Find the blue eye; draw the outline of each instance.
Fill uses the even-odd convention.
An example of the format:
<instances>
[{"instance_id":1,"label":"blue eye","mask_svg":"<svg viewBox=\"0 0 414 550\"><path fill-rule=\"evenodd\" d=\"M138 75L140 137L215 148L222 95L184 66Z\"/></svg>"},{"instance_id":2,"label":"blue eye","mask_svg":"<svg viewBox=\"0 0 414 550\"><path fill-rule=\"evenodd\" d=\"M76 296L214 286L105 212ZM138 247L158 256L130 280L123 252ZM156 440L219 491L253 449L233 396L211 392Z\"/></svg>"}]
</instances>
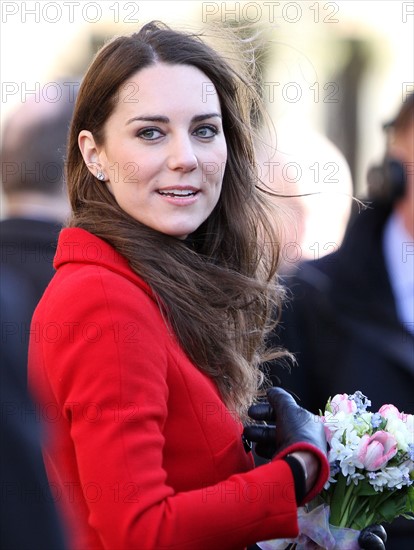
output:
<instances>
[{"instance_id":1,"label":"blue eye","mask_svg":"<svg viewBox=\"0 0 414 550\"><path fill-rule=\"evenodd\" d=\"M141 130L137 133L137 137L139 137L145 140L155 140L162 136L163 135L161 131L157 128L146 128Z\"/></svg>"},{"instance_id":2,"label":"blue eye","mask_svg":"<svg viewBox=\"0 0 414 550\"><path fill-rule=\"evenodd\" d=\"M213 137L218 134L218 129L214 126L206 125L205 125L198 127L193 133L197 135L196 136L204 139L208 139Z\"/></svg>"}]
</instances>

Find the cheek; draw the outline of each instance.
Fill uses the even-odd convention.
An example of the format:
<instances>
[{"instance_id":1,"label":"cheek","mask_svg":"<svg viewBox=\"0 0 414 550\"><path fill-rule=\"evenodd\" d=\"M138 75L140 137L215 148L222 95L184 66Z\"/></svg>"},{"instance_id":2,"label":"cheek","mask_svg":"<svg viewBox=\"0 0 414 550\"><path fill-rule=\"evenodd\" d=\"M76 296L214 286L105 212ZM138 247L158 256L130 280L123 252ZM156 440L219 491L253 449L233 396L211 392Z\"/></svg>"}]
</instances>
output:
<instances>
[{"instance_id":1,"label":"cheek","mask_svg":"<svg viewBox=\"0 0 414 550\"><path fill-rule=\"evenodd\" d=\"M211 163L212 165L211 169L213 173L212 179L214 179L214 183L221 186L223 179L227 161L227 151L224 146L223 150L218 150Z\"/></svg>"},{"instance_id":2,"label":"cheek","mask_svg":"<svg viewBox=\"0 0 414 550\"><path fill-rule=\"evenodd\" d=\"M223 163L215 162L214 165L214 173L206 174L203 177L204 182L208 183L212 191L216 194L220 194L221 190L222 190L224 173L225 166Z\"/></svg>"},{"instance_id":3,"label":"cheek","mask_svg":"<svg viewBox=\"0 0 414 550\"><path fill-rule=\"evenodd\" d=\"M145 185L154 175L156 173L156 169L149 159L145 159L142 163L139 157L131 155L124 154L119 156L110 163L108 174L113 184L114 188L122 186L122 191L126 191L130 188L137 190L133 185L140 184Z\"/></svg>"},{"instance_id":4,"label":"cheek","mask_svg":"<svg viewBox=\"0 0 414 550\"><path fill-rule=\"evenodd\" d=\"M127 183L136 183L142 185L152 182L162 170L163 156L159 153L158 155L148 152L144 155L140 152L134 152L124 156L124 161L122 167L122 172Z\"/></svg>"}]
</instances>

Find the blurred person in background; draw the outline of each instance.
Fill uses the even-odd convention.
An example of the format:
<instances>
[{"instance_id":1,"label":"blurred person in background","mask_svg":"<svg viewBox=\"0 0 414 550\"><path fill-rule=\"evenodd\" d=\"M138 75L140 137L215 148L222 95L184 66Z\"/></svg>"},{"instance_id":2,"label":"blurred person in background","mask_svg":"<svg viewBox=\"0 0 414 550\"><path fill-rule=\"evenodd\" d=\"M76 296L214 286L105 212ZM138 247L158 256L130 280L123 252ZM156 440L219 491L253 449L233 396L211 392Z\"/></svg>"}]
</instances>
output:
<instances>
[{"instance_id":1,"label":"blurred person in background","mask_svg":"<svg viewBox=\"0 0 414 550\"><path fill-rule=\"evenodd\" d=\"M386 137L386 150L381 166L373 167L368 174L369 203L366 208L352 218L340 250L314 261L303 262L291 277L285 277L290 295L282 316L282 321L273 336L273 344L281 344L295 355L297 363L290 371L275 363L270 368L274 383L292 391L300 400L301 404L316 413L325 406L328 397L340 393L352 394L358 389L372 401L372 411L389 402L408 414L414 412L414 134L414 93L406 98L395 118L384 126ZM399 518L388 530L389 538L387 546L390 550L411 550L414 537L414 523Z\"/></svg>"},{"instance_id":2,"label":"blurred person in background","mask_svg":"<svg viewBox=\"0 0 414 550\"><path fill-rule=\"evenodd\" d=\"M351 211L352 199L352 178L349 166L343 154L330 140L320 133L309 128L302 124L300 134L292 123L277 122L277 148L272 156L267 155L265 146L257 143L260 170L265 185L277 194L273 199L279 215L282 219L281 228L281 264L279 271L283 276L292 274L303 261L319 258L338 249L342 242Z\"/></svg>"},{"instance_id":3,"label":"blurred person in background","mask_svg":"<svg viewBox=\"0 0 414 550\"><path fill-rule=\"evenodd\" d=\"M44 417L47 411L34 402L27 389L27 352L31 318L36 305L53 275L52 259L55 253L57 237L68 210L68 202L65 195L63 181L64 158L67 136L75 98L75 87L56 84L60 100L52 102L42 97L23 103L9 118L4 129L1 153L2 177L2 190L6 200L5 218L0 223L1 241L0 292L1 326L0 378L1 406L1 484L2 488L0 546L8 550L62 550L65 546L63 529L53 502L60 497L50 491L41 453L41 443Z\"/></svg>"},{"instance_id":4,"label":"blurred person in background","mask_svg":"<svg viewBox=\"0 0 414 550\"><path fill-rule=\"evenodd\" d=\"M1 179L5 205L4 219L0 221L1 245L1 285L7 311L13 311L13 319L8 319L2 314L2 346L10 346L16 367L25 371L26 367L31 316L54 272L52 263L56 248L57 237L69 210L63 179L64 159L68 131L76 94L77 83L69 82L56 82L57 100L51 101L42 96L32 97L11 114L4 127L1 152Z\"/></svg>"},{"instance_id":5,"label":"blurred person in background","mask_svg":"<svg viewBox=\"0 0 414 550\"><path fill-rule=\"evenodd\" d=\"M17 363L15 350L2 342L0 349L0 388L1 406L0 429L0 481L1 487L0 510L0 548L7 550L63 550L66 546L63 525L55 507L60 495L50 490L43 462L40 442L42 435L41 420L46 411L33 402L27 390L26 378L22 376L23 365ZM5 288L0 285L0 302L1 314L10 322L20 322L18 315L22 310L10 308L11 298L5 295Z\"/></svg>"}]
</instances>

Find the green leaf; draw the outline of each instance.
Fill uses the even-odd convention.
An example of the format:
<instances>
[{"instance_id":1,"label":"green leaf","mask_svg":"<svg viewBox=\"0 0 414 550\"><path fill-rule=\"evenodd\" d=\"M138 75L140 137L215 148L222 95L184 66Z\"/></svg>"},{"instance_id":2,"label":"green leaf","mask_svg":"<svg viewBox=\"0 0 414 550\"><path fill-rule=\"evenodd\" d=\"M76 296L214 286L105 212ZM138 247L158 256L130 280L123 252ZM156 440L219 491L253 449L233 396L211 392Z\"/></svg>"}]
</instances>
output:
<instances>
[{"instance_id":1,"label":"green leaf","mask_svg":"<svg viewBox=\"0 0 414 550\"><path fill-rule=\"evenodd\" d=\"M405 510L414 514L414 485L410 485L412 486L408 487L407 496L407 510Z\"/></svg>"},{"instance_id":2,"label":"green leaf","mask_svg":"<svg viewBox=\"0 0 414 550\"><path fill-rule=\"evenodd\" d=\"M366 513L361 513L355 519L349 527L350 528L361 531L363 529L369 525L368 517Z\"/></svg>"},{"instance_id":3,"label":"green leaf","mask_svg":"<svg viewBox=\"0 0 414 550\"><path fill-rule=\"evenodd\" d=\"M389 499L382 503L383 504L377 508L376 512L387 522L391 522L395 517L399 515L398 511L399 507L397 501L393 499Z\"/></svg>"},{"instance_id":4,"label":"green leaf","mask_svg":"<svg viewBox=\"0 0 414 550\"><path fill-rule=\"evenodd\" d=\"M381 515L384 521L390 522L397 517L405 514L410 513L409 504L409 498L407 488L393 491L389 491L389 496L384 498L388 499L380 503L376 512Z\"/></svg>"},{"instance_id":5,"label":"green leaf","mask_svg":"<svg viewBox=\"0 0 414 550\"><path fill-rule=\"evenodd\" d=\"M375 490L373 486L366 480L362 480L355 489L355 493L359 496L372 496L377 495L380 493L379 492Z\"/></svg>"},{"instance_id":6,"label":"green leaf","mask_svg":"<svg viewBox=\"0 0 414 550\"><path fill-rule=\"evenodd\" d=\"M341 509L344 499L347 486L346 485L346 480L343 475L339 475L338 480L336 484L331 498L330 509L330 523L338 527L341 519Z\"/></svg>"},{"instance_id":7,"label":"green leaf","mask_svg":"<svg viewBox=\"0 0 414 550\"><path fill-rule=\"evenodd\" d=\"M385 428L387 424L388 420L381 416L382 420L380 424L376 430L376 431L385 430Z\"/></svg>"}]
</instances>

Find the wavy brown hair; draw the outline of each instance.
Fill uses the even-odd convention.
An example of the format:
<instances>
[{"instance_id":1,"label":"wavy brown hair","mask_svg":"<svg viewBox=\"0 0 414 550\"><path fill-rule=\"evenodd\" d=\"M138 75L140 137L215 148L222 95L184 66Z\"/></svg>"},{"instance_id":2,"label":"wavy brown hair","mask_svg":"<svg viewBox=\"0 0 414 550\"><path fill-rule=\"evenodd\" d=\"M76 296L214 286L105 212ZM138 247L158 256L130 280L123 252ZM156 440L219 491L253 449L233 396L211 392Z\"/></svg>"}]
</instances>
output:
<instances>
[{"instance_id":1,"label":"wavy brown hair","mask_svg":"<svg viewBox=\"0 0 414 550\"><path fill-rule=\"evenodd\" d=\"M254 85L202 39L200 35L175 31L159 22L150 22L137 33L113 39L98 52L84 78L78 96L70 133L67 162L67 181L72 210L70 226L83 228L108 242L129 261L131 268L149 284L157 297L165 318L185 352L199 369L215 380L224 401L230 409L242 415L257 393L263 378L258 365L266 358L264 340L280 291L276 283L276 272L279 256L279 241L265 196L258 186L250 114L257 112L257 98ZM84 163L78 144L80 130L90 130L98 144L103 144L105 123L116 106L117 93L124 82L136 72L158 62L190 65L202 71L214 84L220 100L228 156L223 178L222 192L217 205L206 221L185 241L158 232L140 223L120 208L106 186L96 180Z\"/></svg>"}]
</instances>

